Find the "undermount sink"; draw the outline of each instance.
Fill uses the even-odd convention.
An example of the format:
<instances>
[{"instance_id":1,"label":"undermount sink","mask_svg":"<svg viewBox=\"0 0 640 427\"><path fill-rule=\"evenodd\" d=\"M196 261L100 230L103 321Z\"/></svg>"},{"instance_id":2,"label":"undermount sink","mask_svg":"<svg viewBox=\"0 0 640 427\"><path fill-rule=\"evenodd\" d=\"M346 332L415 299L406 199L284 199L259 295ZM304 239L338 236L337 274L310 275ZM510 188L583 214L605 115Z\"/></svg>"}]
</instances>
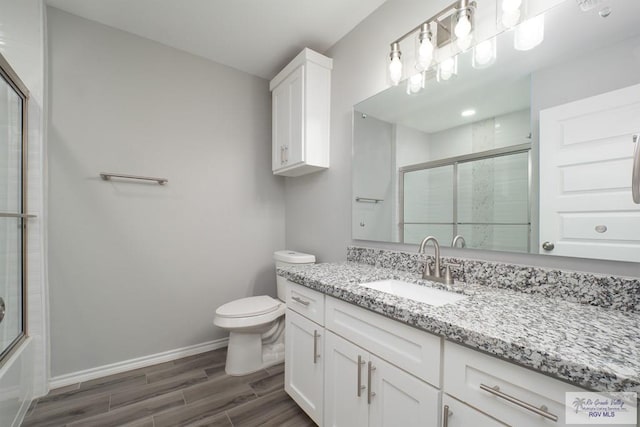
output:
<instances>
[{"instance_id":1,"label":"undermount sink","mask_svg":"<svg viewBox=\"0 0 640 427\"><path fill-rule=\"evenodd\" d=\"M457 302L466 298L466 296L459 294L412 283L391 279L364 283L359 285L365 287L378 291L413 300L423 303L435 306L441 306Z\"/></svg>"}]
</instances>

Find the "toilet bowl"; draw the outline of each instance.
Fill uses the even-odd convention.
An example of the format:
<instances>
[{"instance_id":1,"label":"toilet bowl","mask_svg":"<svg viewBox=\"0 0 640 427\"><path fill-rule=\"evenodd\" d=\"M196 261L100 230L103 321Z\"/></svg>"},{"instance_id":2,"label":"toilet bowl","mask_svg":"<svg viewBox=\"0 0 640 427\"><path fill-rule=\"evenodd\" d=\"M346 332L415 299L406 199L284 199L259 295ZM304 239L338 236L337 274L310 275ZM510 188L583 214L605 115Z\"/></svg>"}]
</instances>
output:
<instances>
[{"instance_id":1,"label":"toilet bowl","mask_svg":"<svg viewBox=\"0 0 640 427\"><path fill-rule=\"evenodd\" d=\"M285 288L286 279L277 276L277 291L278 299L265 295L248 297L228 302L217 309L213 324L229 331L229 340L225 370L228 375L239 376L249 374L284 361L284 338ZM315 263L315 256L292 251L283 250L274 253L275 266L308 264Z\"/></svg>"}]
</instances>

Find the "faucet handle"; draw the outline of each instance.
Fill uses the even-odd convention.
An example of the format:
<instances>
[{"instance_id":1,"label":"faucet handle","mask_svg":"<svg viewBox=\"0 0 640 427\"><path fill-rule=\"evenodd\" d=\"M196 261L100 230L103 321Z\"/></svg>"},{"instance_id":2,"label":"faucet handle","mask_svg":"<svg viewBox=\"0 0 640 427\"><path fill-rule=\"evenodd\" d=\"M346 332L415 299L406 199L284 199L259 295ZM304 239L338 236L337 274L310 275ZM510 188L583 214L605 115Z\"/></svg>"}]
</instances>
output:
<instances>
[{"instance_id":1,"label":"faucet handle","mask_svg":"<svg viewBox=\"0 0 640 427\"><path fill-rule=\"evenodd\" d=\"M432 275L431 265L427 262L425 262L424 267L423 277L430 276Z\"/></svg>"},{"instance_id":2,"label":"faucet handle","mask_svg":"<svg viewBox=\"0 0 640 427\"><path fill-rule=\"evenodd\" d=\"M456 266L453 264L447 264L445 268L444 283L447 284L452 284L455 282L451 273L450 266Z\"/></svg>"}]
</instances>

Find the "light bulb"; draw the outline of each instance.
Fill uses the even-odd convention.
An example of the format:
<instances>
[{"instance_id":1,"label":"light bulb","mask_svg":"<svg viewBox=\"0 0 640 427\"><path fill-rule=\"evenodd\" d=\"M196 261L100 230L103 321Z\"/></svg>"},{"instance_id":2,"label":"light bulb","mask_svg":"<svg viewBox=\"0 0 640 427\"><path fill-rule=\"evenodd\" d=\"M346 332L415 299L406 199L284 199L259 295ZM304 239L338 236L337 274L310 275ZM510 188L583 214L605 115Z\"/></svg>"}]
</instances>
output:
<instances>
[{"instance_id":1,"label":"light bulb","mask_svg":"<svg viewBox=\"0 0 640 427\"><path fill-rule=\"evenodd\" d=\"M510 28L514 26L519 22L521 14L520 9L516 9L513 11L504 11L501 19L502 23L505 28Z\"/></svg>"},{"instance_id":2,"label":"light bulb","mask_svg":"<svg viewBox=\"0 0 640 427\"><path fill-rule=\"evenodd\" d=\"M470 35L466 35L468 36L461 38L456 39L456 43L458 47L461 51L465 51L468 50L472 43L473 39L474 38Z\"/></svg>"},{"instance_id":3,"label":"light bulb","mask_svg":"<svg viewBox=\"0 0 640 427\"><path fill-rule=\"evenodd\" d=\"M503 0L502 3L502 11L505 12L512 12L519 9L522 3L522 0Z\"/></svg>"},{"instance_id":4,"label":"light bulb","mask_svg":"<svg viewBox=\"0 0 640 427\"><path fill-rule=\"evenodd\" d=\"M515 28L514 39L514 48L517 50L524 51L532 49L540 44L544 39L544 15L541 14L522 23Z\"/></svg>"},{"instance_id":5,"label":"light bulb","mask_svg":"<svg viewBox=\"0 0 640 427\"><path fill-rule=\"evenodd\" d=\"M464 38L470 34L471 30L471 22L469 17L466 11L463 11L459 17L454 29L454 32L457 38Z\"/></svg>"},{"instance_id":6,"label":"light bulb","mask_svg":"<svg viewBox=\"0 0 640 427\"><path fill-rule=\"evenodd\" d=\"M417 60L418 69L423 70L428 69L431 64L433 57L434 47L430 39L426 38L419 43L418 51Z\"/></svg>"},{"instance_id":7,"label":"light bulb","mask_svg":"<svg viewBox=\"0 0 640 427\"><path fill-rule=\"evenodd\" d=\"M495 39L490 39L480 43L474 47L473 53L472 64L474 68L483 68L488 66L492 64L496 58L496 50Z\"/></svg>"},{"instance_id":8,"label":"light bulb","mask_svg":"<svg viewBox=\"0 0 640 427\"><path fill-rule=\"evenodd\" d=\"M457 72L457 62L455 58L448 58L441 62L438 68L438 72L437 76L439 81L446 81L452 78Z\"/></svg>"},{"instance_id":9,"label":"light bulb","mask_svg":"<svg viewBox=\"0 0 640 427\"><path fill-rule=\"evenodd\" d=\"M398 56L394 56L391 60L389 67L389 77L391 82L394 86L398 85L401 79L402 75L402 62Z\"/></svg>"},{"instance_id":10,"label":"light bulb","mask_svg":"<svg viewBox=\"0 0 640 427\"><path fill-rule=\"evenodd\" d=\"M423 73L417 73L409 78L407 81L407 94L415 94L419 92L423 87L424 78L423 77Z\"/></svg>"}]
</instances>

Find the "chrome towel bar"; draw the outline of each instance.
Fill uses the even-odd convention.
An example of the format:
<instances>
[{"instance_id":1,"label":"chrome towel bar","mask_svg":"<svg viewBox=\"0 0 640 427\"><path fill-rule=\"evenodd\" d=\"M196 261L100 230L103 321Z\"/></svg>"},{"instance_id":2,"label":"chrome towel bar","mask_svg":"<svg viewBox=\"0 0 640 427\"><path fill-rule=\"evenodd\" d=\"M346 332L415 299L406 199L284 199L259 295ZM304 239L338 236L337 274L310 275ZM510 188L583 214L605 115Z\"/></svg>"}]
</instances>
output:
<instances>
[{"instance_id":1,"label":"chrome towel bar","mask_svg":"<svg viewBox=\"0 0 640 427\"><path fill-rule=\"evenodd\" d=\"M384 201L384 199L379 199L373 198L359 197L358 195L355 199L356 202L372 203L376 203Z\"/></svg>"},{"instance_id":2,"label":"chrome towel bar","mask_svg":"<svg viewBox=\"0 0 640 427\"><path fill-rule=\"evenodd\" d=\"M109 180L112 178L119 178L137 180L152 181L156 182L161 185L168 183L168 179L164 178L148 177L132 175L124 174L106 173L102 172L104 173L100 173L100 177L104 180Z\"/></svg>"}]
</instances>

